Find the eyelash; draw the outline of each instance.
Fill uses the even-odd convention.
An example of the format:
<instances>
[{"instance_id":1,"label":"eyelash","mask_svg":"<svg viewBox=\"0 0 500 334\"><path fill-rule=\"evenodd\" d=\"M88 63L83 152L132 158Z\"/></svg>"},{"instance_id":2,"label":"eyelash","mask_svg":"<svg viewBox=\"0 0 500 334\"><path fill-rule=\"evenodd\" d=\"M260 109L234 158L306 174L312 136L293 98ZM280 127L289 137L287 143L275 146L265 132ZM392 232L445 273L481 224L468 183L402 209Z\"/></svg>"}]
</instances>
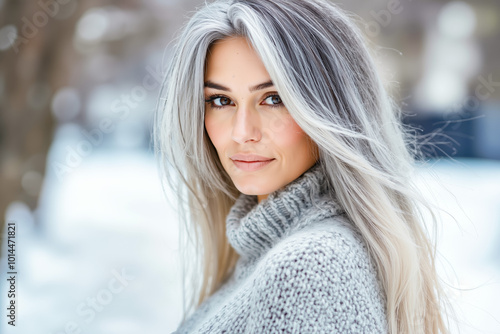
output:
<instances>
[{"instance_id":1,"label":"eyelash","mask_svg":"<svg viewBox=\"0 0 500 334\"><path fill-rule=\"evenodd\" d=\"M221 109L228 106L217 106L212 103L215 99L220 98L226 98L232 101L231 99L230 99L226 96L218 94L214 94L209 96L205 100L206 103L211 103L210 107L216 109ZM283 106L283 102L282 101L278 104L270 104L265 106L267 106L273 108L278 108ZM263 100L264 102L267 98L271 97L276 96L281 99L278 94L268 94Z\"/></svg>"}]
</instances>

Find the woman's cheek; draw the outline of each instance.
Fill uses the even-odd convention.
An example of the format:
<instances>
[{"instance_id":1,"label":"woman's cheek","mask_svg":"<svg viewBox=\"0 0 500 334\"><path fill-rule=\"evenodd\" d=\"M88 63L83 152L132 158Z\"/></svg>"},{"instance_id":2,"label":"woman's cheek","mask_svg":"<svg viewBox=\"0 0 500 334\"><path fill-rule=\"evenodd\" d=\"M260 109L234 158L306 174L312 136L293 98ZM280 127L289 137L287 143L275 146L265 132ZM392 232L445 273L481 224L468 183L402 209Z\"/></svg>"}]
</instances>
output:
<instances>
[{"instance_id":1,"label":"woman's cheek","mask_svg":"<svg viewBox=\"0 0 500 334\"><path fill-rule=\"evenodd\" d=\"M208 112L205 116L205 128L210 139L217 150L218 151L222 143L222 139L224 135L223 126L221 126L221 122L215 116Z\"/></svg>"},{"instance_id":2,"label":"woman's cheek","mask_svg":"<svg viewBox=\"0 0 500 334\"><path fill-rule=\"evenodd\" d=\"M276 141L278 141L284 146L288 146L295 145L302 141L307 137L305 133L289 114L288 114L274 121L274 130Z\"/></svg>"},{"instance_id":3,"label":"woman's cheek","mask_svg":"<svg viewBox=\"0 0 500 334\"><path fill-rule=\"evenodd\" d=\"M290 115L286 114L279 114L271 116L262 123L263 127L262 126L263 138L267 138L271 142L279 142L283 140L282 136L287 136L289 131L296 125L293 119Z\"/></svg>"}]
</instances>

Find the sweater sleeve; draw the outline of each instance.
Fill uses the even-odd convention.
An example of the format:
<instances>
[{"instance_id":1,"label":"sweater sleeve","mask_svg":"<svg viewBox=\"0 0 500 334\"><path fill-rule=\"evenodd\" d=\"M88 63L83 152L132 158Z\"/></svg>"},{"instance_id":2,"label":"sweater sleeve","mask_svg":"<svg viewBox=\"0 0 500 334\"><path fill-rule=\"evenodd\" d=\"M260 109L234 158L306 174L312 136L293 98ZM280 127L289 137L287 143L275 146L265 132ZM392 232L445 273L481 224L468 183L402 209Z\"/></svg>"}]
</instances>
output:
<instances>
[{"instance_id":1,"label":"sweater sleeve","mask_svg":"<svg viewBox=\"0 0 500 334\"><path fill-rule=\"evenodd\" d=\"M280 244L268 255L260 276L256 278L251 304L250 315L247 329L247 333L387 333L386 322L382 296L375 272L363 243L349 232L345 233L318 231L310 231L290 238Z\"/></svg>"}]
</instances>

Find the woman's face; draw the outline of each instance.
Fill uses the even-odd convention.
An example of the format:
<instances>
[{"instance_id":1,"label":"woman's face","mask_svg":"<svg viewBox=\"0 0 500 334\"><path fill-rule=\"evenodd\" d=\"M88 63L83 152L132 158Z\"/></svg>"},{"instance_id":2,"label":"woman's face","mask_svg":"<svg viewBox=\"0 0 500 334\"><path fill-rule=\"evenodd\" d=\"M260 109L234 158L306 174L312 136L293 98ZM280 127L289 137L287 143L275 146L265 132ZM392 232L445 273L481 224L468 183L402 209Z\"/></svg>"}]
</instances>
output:
<instances>
[{"instance_id":1,"label":"woman's face","mask_svg":"<svg viewBox=\"0 0 500 334\"><path fill-rule=\"evenodd\" d=\"M259 202L270 193L283 187L312 167L317 160L318 152L317 147L293 119L282 102L261 60L244 37L235 37L217 41L208 51L205 78L205 124L206 130L217 152L222 165L239 191L248 195L257 195Z\"/></svg>"}]
</instances>

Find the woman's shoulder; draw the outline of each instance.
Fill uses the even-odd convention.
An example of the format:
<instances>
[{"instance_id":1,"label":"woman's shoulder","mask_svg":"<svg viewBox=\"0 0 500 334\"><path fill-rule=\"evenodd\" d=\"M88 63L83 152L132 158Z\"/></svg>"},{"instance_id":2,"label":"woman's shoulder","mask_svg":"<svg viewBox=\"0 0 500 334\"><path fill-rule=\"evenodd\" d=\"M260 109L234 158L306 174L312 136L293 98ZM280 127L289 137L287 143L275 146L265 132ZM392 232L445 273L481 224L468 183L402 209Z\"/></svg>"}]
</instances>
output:
<instances>
[{"instance_id":1,"label":"woman's shoulder","mask_svg":"<svg viewBox=\"0 0 500 334\"><path fill-rule=\"evenodd\" d=\"M345 218L336 217L300 230L284 239L266 254L258 267L254 289L254 304L257 311L255 315L274 318L282 316L290 320L291 330L308 328L305 332L360 332L381 333L386 331L383 295L381 291L376 272L364 243ZM324 327L318 328L319 324ZM263 316L259 311L264 312Z\"/></svg>"},{"instance_id":2,"label":"woman's shoulder","mask_svg":"<svg viewBox=\"0 0 500 334\"><path fill-rule=\"evenodd\" d=\"M271 269L276 265L279 267L293 266L295 264L300 264L302 269L317 270L322 273L327 272L333 273L343 271L349 268L364 271L372 272L374 269L369 253L361 236L353 224L349 221L345 215L339 215L334 217L330 217L301 229L292 233L277 244L266 255L264 260L265 266Z\"/></svg>"}]
</instances>

